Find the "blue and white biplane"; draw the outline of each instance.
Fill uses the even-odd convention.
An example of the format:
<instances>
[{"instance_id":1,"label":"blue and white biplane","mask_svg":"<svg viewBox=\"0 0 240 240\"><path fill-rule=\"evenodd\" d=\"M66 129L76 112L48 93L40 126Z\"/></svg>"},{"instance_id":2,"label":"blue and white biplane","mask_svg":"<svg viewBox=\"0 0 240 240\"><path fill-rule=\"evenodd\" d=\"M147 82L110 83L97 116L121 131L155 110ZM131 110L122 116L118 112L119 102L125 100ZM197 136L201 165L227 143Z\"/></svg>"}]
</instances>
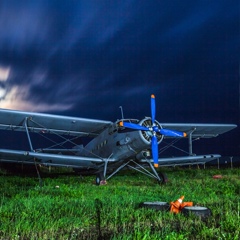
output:
<instances>
[{"instance_id":1,"label":"blue and white biplane","mask_svg":"<svg viewBox=\"0 0 240 240\"><path fill-rule=\"evenodd\" d=\"M151 95L151 117L146 117L141 120L133 119L121 119L114 122L101 120L63 116L39 113L0 109L0 129L12 131L16 132L21 131L25 131L28 141L28 149L24 150L8 149L0 149L0 161L3 162L27 164L46 166L65 167L70 167L78 171L93 172L96 176L96 184L101 184L113 176L122 169L126 167L136 170L156 179L160 182L164 182L166 180L163 174L155 170L159 166L168 166L202 164L220 157L220 154L194 155L192 148L192 143L194 139L215 137L237 127L235 124L223 124L167 123L159 123L155 118L155 96ZM188 138L188 154L185 156L165 158L160 158L158 146L165 138L174 141L165 147L173 146L175 141L183 138ZM41 148L35 148L33 142L33 137L37 134L44 138L43 145ZM82 138L90 140L84 146L77 143ZM43 146L47 142L51 142L50 146ZM52 141L50 136L54 136Z\"/></svg>"}]
</instances>

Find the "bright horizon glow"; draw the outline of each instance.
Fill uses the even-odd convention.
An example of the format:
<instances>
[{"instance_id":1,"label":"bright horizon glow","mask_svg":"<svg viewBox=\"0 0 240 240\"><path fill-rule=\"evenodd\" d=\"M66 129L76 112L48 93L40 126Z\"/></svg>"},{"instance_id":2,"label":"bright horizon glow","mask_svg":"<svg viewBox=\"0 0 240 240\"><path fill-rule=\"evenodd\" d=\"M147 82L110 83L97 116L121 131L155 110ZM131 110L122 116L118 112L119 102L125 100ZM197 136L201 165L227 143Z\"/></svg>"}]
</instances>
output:
<instances>
[{"instance_id":1,"label":"bright horizon glow","mask_svg":"<svg viewBox=\"0 0 240 240\"><path fill-rule=\"evenodd\" d=\"M8 77L9 79L10 71L10 67L1 67L0 65L0 81L7 81Z\"/></svg>"},{"instance_id":2,"label":"bright horizon glow","mask_svg":"<svg viewBox=\"0 0 240 240\"><path fill-rule=\"evenodd\" d=\"M0 100L0 108L15 110L32 111L42 111L42 112L58 110L62 110L62 111L70 109L72 106L72 104L43 104L39 103L37 104L33 102L26 100L28 95L29 90L29 86L21 86L21 88L17 86L13 86L9 92L7 92L4 98Z\"/></svg>"}]
</instances>

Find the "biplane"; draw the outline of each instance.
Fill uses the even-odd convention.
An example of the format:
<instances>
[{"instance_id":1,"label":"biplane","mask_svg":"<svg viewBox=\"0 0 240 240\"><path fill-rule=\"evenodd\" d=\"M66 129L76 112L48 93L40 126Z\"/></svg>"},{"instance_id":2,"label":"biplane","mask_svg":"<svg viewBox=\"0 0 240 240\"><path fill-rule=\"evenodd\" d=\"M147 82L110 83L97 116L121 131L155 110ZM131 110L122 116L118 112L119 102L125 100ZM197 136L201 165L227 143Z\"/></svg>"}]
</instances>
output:
<instances>
[{"instance_id":1,"label":"biplane","mask_svg":"<svg viewBox=\"0 0 240 240\"><path fill-rule=\"evenodd\" d=\"M215 154L197 155L193 154L192 143L194 139L215 137L231 130L238 126L234 124L168 123L159 123L156 119L155 95L151 95L151 117L144 117L142 120L121 118L115 122L85 118L72 117L48 114L19 111L14 110L0 109L0 129L12 131L15 134L20 131L26 133L27 138L27 149L0 149L0 162L28 164L39 166L70 167L77 171L91 172L96 174L96 185L101 184L112 177L122 169L127 167L138 171L156 179L160 182L165 182L164 174L158 172L156 168L159 166L168 166L202 164L220 157L220 154ZM165 147L173 146L175 141L183 138L188 139L188 154L183 156L164 158L159 157L159 145L165 138L172 142ZM44 139L40 141L42 147L35 147L34 138L37 135ZM85 144L79 144L79 139L84 139ZM47 142L49 146L45 146Z\"/></svg>"}]
</instances>

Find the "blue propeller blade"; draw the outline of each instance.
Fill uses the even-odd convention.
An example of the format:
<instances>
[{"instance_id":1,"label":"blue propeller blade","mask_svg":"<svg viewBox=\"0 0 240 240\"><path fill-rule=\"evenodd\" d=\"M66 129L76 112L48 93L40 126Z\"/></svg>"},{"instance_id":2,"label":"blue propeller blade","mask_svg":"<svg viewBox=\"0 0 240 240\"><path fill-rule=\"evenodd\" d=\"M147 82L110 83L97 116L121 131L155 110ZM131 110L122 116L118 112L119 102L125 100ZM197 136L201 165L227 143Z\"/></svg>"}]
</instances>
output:
<instances>
[{"instance_id":1,"label":"blue propeller blade","mask_svg":"<svg viewBox=\"0 0 240 240\"><path fill-rule=\"evenodd\" d=\"M154 124L156 112L155 97L155 96L153 93L151 96L151 112L152 126Z\"/></svg>"},{"instance_id":2,"label":"blue propeller blade","mask_svg":"<svg viewBox=\"0 0 240 240\"><path fill-rule=\"evenodd\" d=\"M158 147L157 138L154 134L152 137L152 154L154 163L154 167L158 167Z\"/></svg>"},{"instance_id":3,"label":"blue propeller blade","mask_svg":"<svg viewBox=\"0 0 240 240\"><path fill-rule=\"evenodd\" d=\"M120 122L120 126L122 126L132 129L138 130L149 131L149 129L148 128L137 124L126 122Z\"/></svg>"},{"instance_id":4,"label":"blue propeller blade","mask_svg":"<svg viewBox=\"0 0 240 240\"><path fill-rule=\"evenodd\" d=\"M184 132L177 131L173 130L165 129L161 129L159 130L160 134L161 134L165 136L172 137L186 137L187 134Z\"/></svg>"},{"instance_id":5,"label":"blue propeller blade","mask_svg":"<svg viewBox=\"0 0 240 240\"><path fill-rule=\"evenodd\" d=\"M186 133L178 131L166 129L159 129L159 126L155 125L156 105L155 100L155 96L153 93L151 96L151 116L152 126L148 128L149 127L141 126L142 125L126 122L121 121L119 124L119 126L121 126L136 130L149 131L153 133L151 143L153 162L154 160L154 167L158 167L158 140L156 134L157 132L164 136L171 137L186 137L187 135Z\"/></svg>"}]
</instances>

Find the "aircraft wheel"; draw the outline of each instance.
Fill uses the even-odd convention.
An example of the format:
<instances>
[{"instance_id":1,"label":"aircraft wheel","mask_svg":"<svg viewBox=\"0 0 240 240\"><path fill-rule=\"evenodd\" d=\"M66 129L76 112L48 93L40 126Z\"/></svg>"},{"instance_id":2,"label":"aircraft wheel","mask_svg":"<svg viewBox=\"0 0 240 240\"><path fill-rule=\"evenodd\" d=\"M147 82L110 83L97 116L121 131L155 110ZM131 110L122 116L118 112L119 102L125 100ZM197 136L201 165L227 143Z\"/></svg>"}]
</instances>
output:
<instances>
[{"instance_id":1,"label":"aircraft wheel","mask_svg":"<svg viewBox=\"0 0 240 240\"><path fill-rule=\"evenodd\" d=\"M106 181L102 173L100 173L96 175L96 185L102 185L106 184Z\"/></svg>"},{"instance_id":2,"label":"aircraft wheel","mask_svg":"<svg viewBox=\"0 0 240 240\"><path fill-rule=\"evenodd\" d=\"M164 184L166 184L168 181L167 175L164 173L159 172L161 173L158 174L161 180L159 183Z\"/></svg>"},{"instance_id":3,"label":"aircraft wheel","mask_svg":"<svg viewBox=\"0 0 240 240\"><path fill-rule=\"evenodd\" d=\"M209 208L200 206L194 206L190 207L184 207L181 212L185 215L188 215L193 214L202 218L205 218L211 216L211 210Z\"/></svg>"},{"instance_id":4,"label":"aircraft wheel","mask_svg":"<svg viewBox=\"0 0 240 240\"><path fill-rule=\"evenodd\" d=\"M156 201L158 202L143 202L139 204L139 207L152 209L157 210L168 211L170 210L170 206L169 203L165 202L160 202Z\"/></svg>"}]
</instances>

